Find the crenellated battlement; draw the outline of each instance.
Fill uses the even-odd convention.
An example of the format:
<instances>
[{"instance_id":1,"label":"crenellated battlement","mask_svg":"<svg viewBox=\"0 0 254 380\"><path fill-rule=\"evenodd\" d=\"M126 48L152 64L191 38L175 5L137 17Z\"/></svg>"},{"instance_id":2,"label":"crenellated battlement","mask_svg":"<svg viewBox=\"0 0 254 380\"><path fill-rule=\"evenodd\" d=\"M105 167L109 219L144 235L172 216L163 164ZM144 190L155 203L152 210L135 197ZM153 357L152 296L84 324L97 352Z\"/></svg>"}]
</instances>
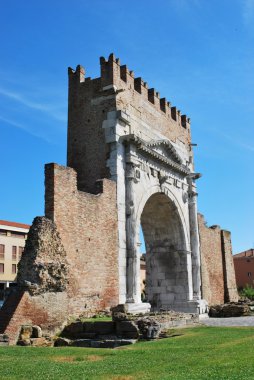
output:
<instances>
[{"instance_id":1,"label":"crenellated battlement","mask_svg":"<svg viewBox=\"0 0 254 380\"><path fill-rule=\"evenodd\" d=\"M143 100L148 102L158 111L164 113L166 117L170 119L180 126L189 129L190 127L190 118L185 115L181 115L181 111L174 106L172 107L170 102L165 98L160 98L160 93L153 88L149 88L147 83L140 77L135 78L133 71L128 69L127 65L120 65L120 59L115 57L115 56L112 52L107 59L104 57L100 57L100 75L101 87L106 90L114 86L118 90L122 89L127 90L133 90L141 95ZM75 72L72 68L68 68L69 78L75 81L75 82L87 84L88 82L92 82L97 79L90 80L92 78L85 78L85 69L80 65L78 65Z\"/></svg>"}]
</instances>

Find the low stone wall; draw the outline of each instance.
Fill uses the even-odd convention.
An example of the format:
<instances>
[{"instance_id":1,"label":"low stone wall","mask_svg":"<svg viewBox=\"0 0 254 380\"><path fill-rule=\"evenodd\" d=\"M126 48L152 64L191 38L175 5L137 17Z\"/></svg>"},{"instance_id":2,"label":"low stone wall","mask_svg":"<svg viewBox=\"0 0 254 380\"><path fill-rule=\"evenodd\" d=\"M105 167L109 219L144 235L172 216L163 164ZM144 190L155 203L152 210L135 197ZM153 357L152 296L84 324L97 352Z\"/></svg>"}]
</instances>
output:
<instances>
[{"instance_id":1,"label":"low stone wall","mask_svg":"<svg viewBox=\"0 0 254 380\"><path fill-rule=\"evenodd\" d=\"M80 321L73 322L65 327L60 336L55 342L55 346L75 346L82 347L105 348L113 348L124 345L132 344L141 339L149 340L167 336L164 331L174 327L192 326L199 323L198 316L197 314L193 314L170 312L164 313L153 313L145 315L133 315L121 313L113 316L113 321L107 321L103 322L99 321ZM123 319L123 314L126 317Z\"/></svg>"},{"instance_id":2,"label":"low stone wall","mask_svg":"<svg viewBox=\"0 0 254 380\"><path fill-rule=\"evenodd\" d=\"M130 316L128 315L129 320L133 321L137 324L140 319L142 319L148 318L160 324L162 330L163 329L167 329L175 327L190 326L194 325L199 323L199 318L198 314L184 313L169 311L170 312L156 313L151 313L137 316L137 315Z\"/></svg>"},{"instance_id":3,"label":"low stone wall","mask_svg":"<svg viewBox=\"0 0 254 380\"><path fill-rule=\"evenodd\" d=\"M140 314L130 314L127 312L127 308L125 304L120 304L115 307L111 309L112 313L112 317L113 321L118 321L125 320L134 321L137 325L137 321L143 318L150 318L154 321L158 322L163 328L167 328L184 326L191 325L199 323L199 318L198 314L194 313L188 313L172 311L158 312L152 312Z\"/></svg>"}]
</instances>

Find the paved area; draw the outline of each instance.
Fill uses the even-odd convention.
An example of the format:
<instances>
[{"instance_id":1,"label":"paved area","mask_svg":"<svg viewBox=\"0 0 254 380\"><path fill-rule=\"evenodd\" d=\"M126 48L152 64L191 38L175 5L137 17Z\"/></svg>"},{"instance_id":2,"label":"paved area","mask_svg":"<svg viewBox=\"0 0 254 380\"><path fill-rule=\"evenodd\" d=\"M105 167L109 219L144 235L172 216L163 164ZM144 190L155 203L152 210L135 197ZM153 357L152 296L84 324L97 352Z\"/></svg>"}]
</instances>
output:
<instances>
[{"instance_id":1,"label":"paved area","mask_svg":"<svg viewBox=\"0 0 254 380\"><path fill-rule=\"evenodd\" d=\"M230 327L234 327L245 326L254 327L254 316L248 316L244 317L240 317L220 318L204 318L199 322L208 326L217 326Z\"/></svg>"}]
</instances>

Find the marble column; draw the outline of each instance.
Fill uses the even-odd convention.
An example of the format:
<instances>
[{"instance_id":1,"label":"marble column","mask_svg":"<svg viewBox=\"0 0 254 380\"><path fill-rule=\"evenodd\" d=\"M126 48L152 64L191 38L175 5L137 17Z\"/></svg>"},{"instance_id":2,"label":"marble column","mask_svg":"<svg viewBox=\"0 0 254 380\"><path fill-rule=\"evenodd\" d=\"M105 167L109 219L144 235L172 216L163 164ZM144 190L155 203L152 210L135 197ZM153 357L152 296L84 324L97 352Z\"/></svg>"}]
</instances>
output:
<instances>
[{"instance_id":1,"label":"marble column","mask_svg":"<svg viewBox=\"0 0 254 380\"><path fill-rule=\"evenodd\" d=\"M195 187L193 183L193 178L188 178L189 188L189 212L190 234L190 241L192 256L192 268L193 290L193 298L197 300L201 299L201 284L200 263L200 253L199 232L198 228L197 209L197 194L195 190Z\"/></svg>"},{"instance_id":2,"label":"marble column","mask_svg":"<svg viewBox=\"0 0 254 380\"><path fill-rule=\"evenodd\" d=\"M139 267L140 265L139 260L140 260L139 256L136 220L135 200L134 197L135 192L134 188L136 179L135 176L135 168L136 166L134 160L132 158L131 152L134 147L128 146L126 148L126 169L125 176L126 198L126 245L127 267L127 296L126 303L137 303L141 302L140 287L140 279Z\"/></svg>"}]
</instances>

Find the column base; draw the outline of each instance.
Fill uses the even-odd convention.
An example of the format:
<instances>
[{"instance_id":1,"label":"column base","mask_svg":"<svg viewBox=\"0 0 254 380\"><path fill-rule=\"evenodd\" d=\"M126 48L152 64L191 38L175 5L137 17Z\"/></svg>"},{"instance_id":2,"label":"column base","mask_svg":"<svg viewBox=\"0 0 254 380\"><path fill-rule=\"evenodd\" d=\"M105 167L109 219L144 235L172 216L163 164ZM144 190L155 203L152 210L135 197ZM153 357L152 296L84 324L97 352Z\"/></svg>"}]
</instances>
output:
<instances>
[{"instance_id":1,"label":"column base","mask_svg":"<svg viewBox=\"0 0 254 380\"><path fill-rule=\"evenodd\" d=\"M127 310L128 313L135 314L142 314L149 313L151 308L151 307L150 303L126 303L125 306Z\"/></svg>"},{"instance_id":2,"label":"column base","mask_svg":"<svg viewBox=\"0 0 254 380\"><path fill-rule=\"evenodd\" d=\"M200 300L194 300L188 301L189 306L193 311L191 312L197 313L199 316L204 315L208 313L208 305L207 301L203 299L198 299Z\"/></svg>"},{"instance_id":3,"label":"column base","mask_svg":"<svg viewBox=\"0 0 254 380\"><path fill-rule=\"evenodd\" d=\"M208 302L204 299L198 299L200 300L196 300L199 310L199 315L207 315L208 313Z\"/></svg>"},{"instance_id":4,"label":"column base","mask_svg":"<svg viewBox=\"0 0 254 380\"><path fill-rule=\"evenodd\" d=\"M199 300L179 301L173 302L175 303L165 305L161 305L161 309L166 310L170 310L178 312L188 313L192 313L200 315L206 314L208 311L208 304L206 300L200 299Z\"/></svg>"}]
</instances>

